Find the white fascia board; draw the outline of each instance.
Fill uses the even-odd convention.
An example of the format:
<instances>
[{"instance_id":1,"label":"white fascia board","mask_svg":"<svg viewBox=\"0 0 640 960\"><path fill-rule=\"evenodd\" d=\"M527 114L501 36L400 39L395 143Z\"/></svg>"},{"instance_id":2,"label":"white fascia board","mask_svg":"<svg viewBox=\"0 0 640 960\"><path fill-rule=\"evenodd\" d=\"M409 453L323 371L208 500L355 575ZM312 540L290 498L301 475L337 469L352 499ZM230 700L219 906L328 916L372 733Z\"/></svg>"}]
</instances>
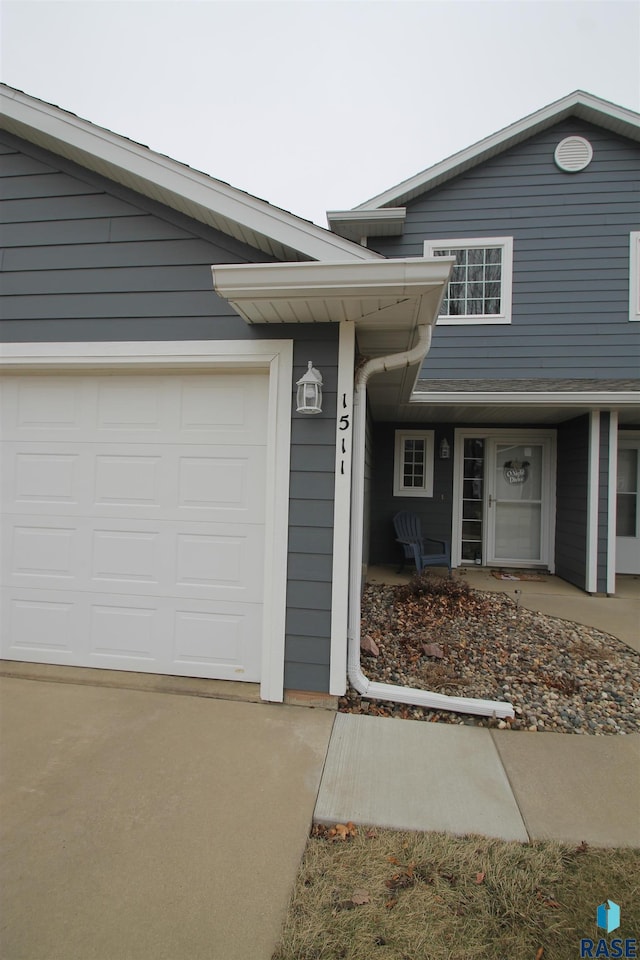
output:
<instances>
[{"instance_id":1,"label":"white fascia board","mask_svg":"<svg viewBox=\"0 0 640 960\"><path fill-rule=\"evenodd\" d=\"M476 405L497 404L501 405L528 404L551 404L560 406L607 405L618 407L624 407L637 405L640 411L640 393L631 391L617 392L503 392L457 392L415 392L411 398L411 404L459 404Z\"/></svg>"},{"instance_id":2,"label":"white fascia board","mask_svg":"<svg viewBox=\"0 0 640 960\"><path fill-rule=\"evenodd\" d=\"M230 301L246 299L256 300L328 298L332 296L343 298L388 297L415 297L447 283L455 257L387 259L358 263L342 263L310 262L262 264L225 264L212 266L214 288L219 295Z\"/></svg>"},{"instance_id":3,"label":"white fascia board","mask_svg":"<svg viewBox=\"0 0 640 960\"><path fill-rule=\"evenodd\" d=\"M530 137L573 113L592 123L609 128L613 125L624 128L625 135L640 140L640 114L581 91L575 92L506 127L355 207L354 210L370 211L380 207L401 204L420 193L432 188L523 140Z\"/></svg>"},{"instance_id":4,"label":"white fascia board","mask_svg":"<svg viewBox=\"0 0 640 960\"><path fill-rule=\"evenodd\" d=\"M112 179L119 183L118 170L127 174L127 183L146 195L156 196L158 188L170 195L187 201L203 211L210 211L313 259L353 262L380 259L380 255L238 189L67 112L59 108L2 85L0 89L0 125L30 141L35 130L39 135L38 143L94 171L98 160L100 173L107 167Z\"/></svg>"}]
</instances>

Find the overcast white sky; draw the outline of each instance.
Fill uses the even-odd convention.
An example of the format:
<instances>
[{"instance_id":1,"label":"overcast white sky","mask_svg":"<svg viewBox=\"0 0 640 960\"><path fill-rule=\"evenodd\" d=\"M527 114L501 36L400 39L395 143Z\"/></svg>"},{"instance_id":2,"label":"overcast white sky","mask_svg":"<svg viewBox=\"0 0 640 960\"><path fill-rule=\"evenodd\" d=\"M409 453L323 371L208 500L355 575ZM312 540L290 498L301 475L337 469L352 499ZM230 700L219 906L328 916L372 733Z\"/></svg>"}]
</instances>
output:
<instances>
[{"instance_id":1,"label":"overcast white sky","mask_svg":"<svg viewBox=\"0 0 640 960\"><path fill-rule=\"evenodd\" d=\"M2 81L142 143L323 226L327 209L348 209L527 114L578 88L640 112L640 2L636 0L433 0L292 0L288 2L223 0L1 0L0 13Z\"/></svg>"}]
</instances>

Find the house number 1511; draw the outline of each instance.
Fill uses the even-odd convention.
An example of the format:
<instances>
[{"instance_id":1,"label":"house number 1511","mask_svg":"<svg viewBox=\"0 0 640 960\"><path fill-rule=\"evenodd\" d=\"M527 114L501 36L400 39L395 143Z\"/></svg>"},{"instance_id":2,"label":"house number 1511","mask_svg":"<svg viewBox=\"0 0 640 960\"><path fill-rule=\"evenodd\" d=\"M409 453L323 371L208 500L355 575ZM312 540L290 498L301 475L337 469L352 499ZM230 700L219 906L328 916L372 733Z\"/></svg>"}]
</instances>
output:
<instances>
[{"instance_id":1,"label":"house number 1511","mask_svg":"<svg viewBox=\"0 0 640 960\"><path fill-rule=\"evenodd\" d=\"M347 412L340 416L338 429L344 433L350 429L350 416ZM344 475L345 469L345 462L344 457L346 454L346 443L345 438L343 435L340 440L342 457L340 465L340 471L341 475ZM342 406L343 410L347 409L347 404L346 393L343 393L342 398Z\"/></svg>"}]
</instances>

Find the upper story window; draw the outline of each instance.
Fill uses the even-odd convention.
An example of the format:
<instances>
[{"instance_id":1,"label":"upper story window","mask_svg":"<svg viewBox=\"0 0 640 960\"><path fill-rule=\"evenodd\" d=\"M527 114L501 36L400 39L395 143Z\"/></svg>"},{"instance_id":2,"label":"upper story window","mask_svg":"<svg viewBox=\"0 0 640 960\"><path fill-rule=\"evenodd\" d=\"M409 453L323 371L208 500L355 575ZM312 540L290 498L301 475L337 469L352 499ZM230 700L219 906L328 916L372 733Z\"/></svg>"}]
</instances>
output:
<instances>
[{"instance_id":1,"label":"upper story window","mask_svg":"<svg viewBox=\"0 0 640 960\"><path fill-rule=\"evenodd\" d=\"M630 233L630 315L629 319L633 321L640 321L640 231Z\"/></svg>"},{"instance_id":2,"label":"upper story window","mask_svg":"<svg viewBox=\"0 0 640 960\"><path fill-rule=\"evenodd\" d=\"M434 431L399 430L395 432L394 496L415 497L433 497L434 448Z\"/></svg>"},{"instance_id":3,"label":"upper story window","mask_svg":"<svg viewBox=\"0 0 640 960\"><path fill-rule=\"evenodd\" d=\"M424 243L424 256L455 256L456 260L438 319L438 325L511 323L513 237L494 237L473 239L429 240Z\"/></svg>"}]
</instances>

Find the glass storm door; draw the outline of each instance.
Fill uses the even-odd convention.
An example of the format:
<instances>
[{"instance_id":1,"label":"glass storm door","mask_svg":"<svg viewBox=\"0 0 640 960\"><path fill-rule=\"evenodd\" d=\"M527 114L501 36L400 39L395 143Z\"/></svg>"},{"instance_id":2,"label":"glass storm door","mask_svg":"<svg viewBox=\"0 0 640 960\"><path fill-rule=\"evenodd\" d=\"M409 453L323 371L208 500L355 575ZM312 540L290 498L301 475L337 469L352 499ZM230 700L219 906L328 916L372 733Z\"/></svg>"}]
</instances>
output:
<instances>
[{"instance_id":1,"label":"glass storm door","mask_svg":"<svg viewBox=\"0 0 640 960\"><path fill-rule=\"evenodd\" d=\"M617 474L616 523L616 573L636 574L640 573L640 511L639 507L640 485L640 437L625 438L622 434L619 439Z\"/></svg>"},{"instance_id":2,"label":"glass storm door","mask_svg":"<svg viewBox=\"0 0 640 960\"><path fill-rule=\"evenodd\" d=\"M493 439L488 442L486 476L487 560L489 564L522 566L548 564L546 536L548 504L545 500L549 459L549 445L547 441L526 442L522 443Z\"/></svg>"}]
</instances>

